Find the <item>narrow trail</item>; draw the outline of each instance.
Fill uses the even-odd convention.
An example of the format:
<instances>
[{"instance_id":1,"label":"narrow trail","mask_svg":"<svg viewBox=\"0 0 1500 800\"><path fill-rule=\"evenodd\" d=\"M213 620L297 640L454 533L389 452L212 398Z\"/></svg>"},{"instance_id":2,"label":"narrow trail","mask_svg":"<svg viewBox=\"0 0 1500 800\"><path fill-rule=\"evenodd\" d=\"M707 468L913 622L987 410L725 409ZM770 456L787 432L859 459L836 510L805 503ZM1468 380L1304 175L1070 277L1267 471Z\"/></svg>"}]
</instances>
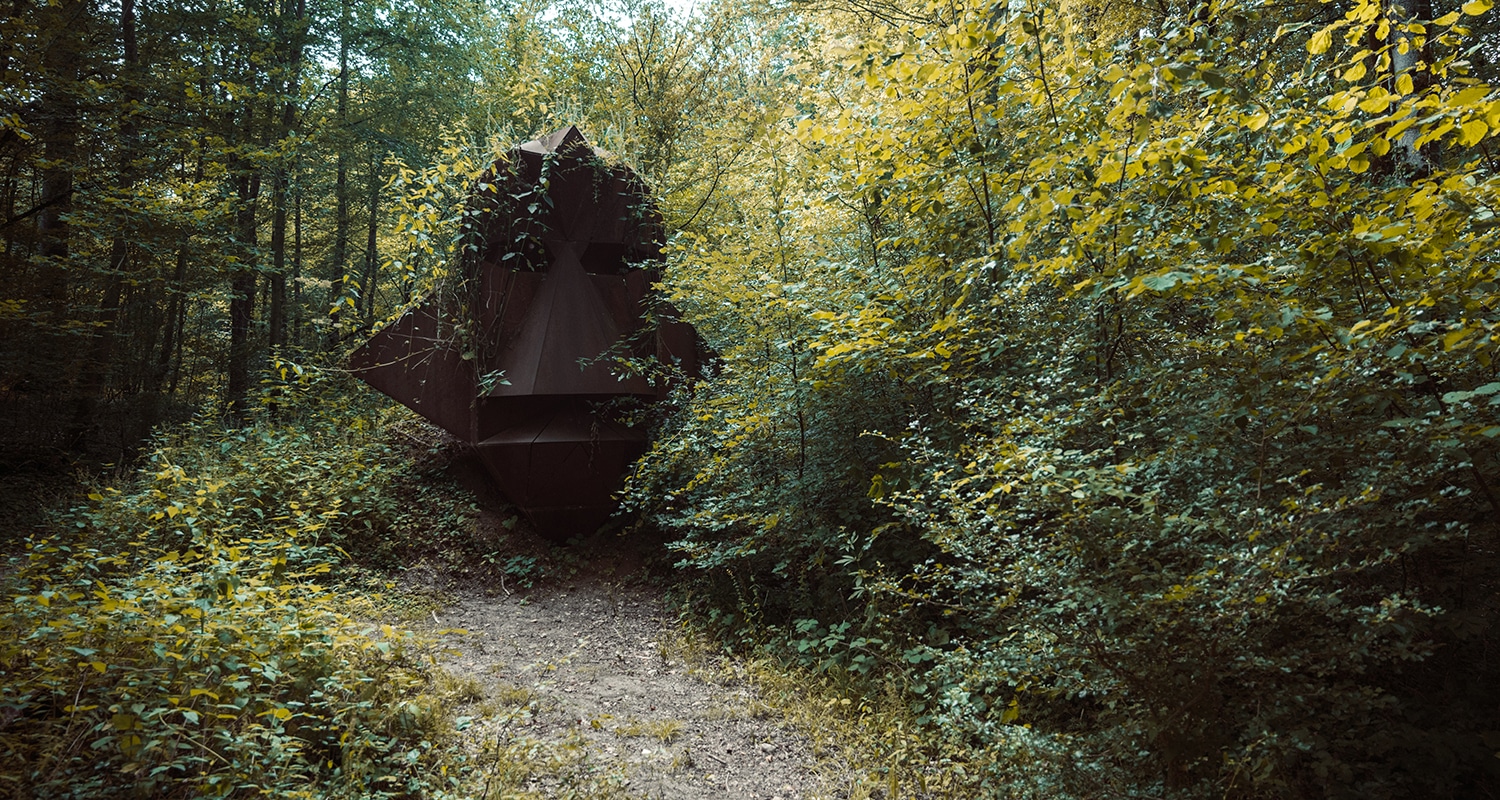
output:
<instances>
[{"instance_id":1,"label":"narrow trail","mask_svg":"<svg viewBox=\"0 0 1500 800\"><path fill-rule=\"evenodd\" d=\"M682 638L655 588L626 581L577 577L509 595L491 590L460 593L455 604L433 615L435 630L448 653L442 665L462 683L471 705L459 711L466 748L487 773L482 796L609 797L673 800L788 800L820 796L810 742L785 726L732 663L700 658L684 664Z\"/></svg>"}]
</instances>

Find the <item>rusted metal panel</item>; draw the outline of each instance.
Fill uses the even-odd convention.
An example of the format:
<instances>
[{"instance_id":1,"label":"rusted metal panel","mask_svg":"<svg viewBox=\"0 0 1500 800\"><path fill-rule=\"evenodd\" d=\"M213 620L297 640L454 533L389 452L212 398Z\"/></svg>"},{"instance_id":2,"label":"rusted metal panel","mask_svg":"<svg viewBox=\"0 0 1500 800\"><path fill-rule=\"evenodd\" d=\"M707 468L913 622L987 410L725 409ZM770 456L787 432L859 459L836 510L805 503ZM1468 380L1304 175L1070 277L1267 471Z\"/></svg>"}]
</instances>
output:
<instances>
[{"instance_id":1,"label":"rusted metal panel","mask_svg":"<svg viewBox=\"0 0 1500 800\"><path fill-rule=\"evenodd\" d=\"M517 147L484 174L471 202L480 221L471 233L480 247L465 263L462 286L450 296L420 303L370 339L350 359L358 377L474 446L492 478L543 534L558 541L590 533L609 517L624 474L647 447L645 431L622 424L609 401L630 396L645 402L663 397L668 389L639 376L615 377L615 356L657 358L692 375L697 369L697 335L663 299L651 297L664 234L661 219L638 177L622 166L608 165L572 126Z\"/></svg>"},{"instance_id":2,"label":"rusted metal panel","mask_svg":"<svg viewBox=\"0 0 1500 800\"><path fill-rule=\"evenodd\" d=\"M437 303L428 301L410 310L353 353L351 364L357 375L372 386L402 403L456 437L467 439L473 435L471 398L475 384L472 363L465 360L456 345L453 333L457 319L440 311Z\"/></svg>"}]
</instances>

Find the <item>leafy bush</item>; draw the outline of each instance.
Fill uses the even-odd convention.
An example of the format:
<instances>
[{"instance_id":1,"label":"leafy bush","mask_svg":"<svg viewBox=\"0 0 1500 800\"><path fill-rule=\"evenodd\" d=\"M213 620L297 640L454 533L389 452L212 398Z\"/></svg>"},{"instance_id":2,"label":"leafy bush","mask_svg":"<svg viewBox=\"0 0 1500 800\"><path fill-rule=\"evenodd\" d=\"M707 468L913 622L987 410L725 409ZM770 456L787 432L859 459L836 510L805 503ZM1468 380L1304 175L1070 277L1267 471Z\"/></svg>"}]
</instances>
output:
<instances>
[{"instance_id":1,"label":"leafy bush","mask_svg":"<svg viewBox=\"0 0 1500 800\"><path fill-rule=\"evenodd\" d=\"M253 426L228 430L207 419L164 437L130 486L91 493L89 505L69 511L62 532L30 543L26 561L8 581L10 601L0 614L0 757L8 766L0 791L15 797L96 797L133 792L151 796L413 797L438 794L451 785L444 745L450 727L435 675L412 635L372 622L381 612L372 602L329 583L344 559L338 546L359 531L382 528L393 507L385 489L393 470L390 448L372 434L377 418L332 377L308 370L284 383L278 374L266 397L276 400Z\"/></svg>"},{"instance_id":2,"label":"leafy bush","mask_svg":"<svg viewBox=\"0 0 1500 800\"><path fill-rule=\"evenodd\" d=\"M885 680L906 690L931 753L963 758L975 790L992 796L1365 797L1477 796L1500 787L1490 710L1500 683L1486 649L1496 630L1493 473L1500 463L1493 211L1500 183L1484 147L1495 140L1495 89L1472 63L1471 21L1491 8L1478 2L1409 28L1386 7L1363 1L1332 22L1249 1L1123 19L1103 5L1040 2L973 9L929 4L925 16L887 25L830 18L826 50L797 69L809 82L761 180L740 187L746 224L681 242L674 264L681 306L723 357L722 369L687 399L631 485L730 627L755 627L737 638L876 694ZM1392 59L1420 47L1421 83Z\"/></svg>"}]
</instances>

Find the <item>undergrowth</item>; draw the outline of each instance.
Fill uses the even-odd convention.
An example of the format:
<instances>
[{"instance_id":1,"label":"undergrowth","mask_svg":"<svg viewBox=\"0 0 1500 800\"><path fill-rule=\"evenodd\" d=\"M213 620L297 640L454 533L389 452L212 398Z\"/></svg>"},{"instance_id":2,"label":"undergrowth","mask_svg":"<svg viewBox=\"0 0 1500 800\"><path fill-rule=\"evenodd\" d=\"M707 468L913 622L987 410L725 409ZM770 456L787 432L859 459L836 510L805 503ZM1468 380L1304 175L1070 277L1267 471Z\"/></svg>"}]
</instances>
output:
<instances>
[{"instance_id":1,"label":"undergrowth","mask_svg":"<svg viewBox=\"0 0 1500 800\"><path fill-rule=\"evenodd\" d=\"M398 524L434 526L454 520L414 520L394 489L406 456L393 438L377 434L392 415L337 375L293 368L290 378L267 383L264 408L247 427L227 427L207 417L159 437L136 474L118 487L99 487L84 505L62 512L47 535L33 537L5 587L7 601L0 610L0 774L0 797L442 797L456 787L467 768L453 750L452 685L435 667L430 643L378 621L391 609L340 578L369 574L354 567L347 545L389 534Z\"/></svg>"},{"instance_id":2,"label":"undergrowth","mask_svg":"<svg viewBox=\"0 0 1500 800\"><path fill-rule=\"evenodd\" d=\"M836 664L806 661L792 656L784 645L785 633L742 616L727 620L693 605L688 597L678 597L680 625L673 635L663 637L662 648L671 658L689 664L700 677L713 682L747 683L751 690L740 704L720 710L728 716L772 717L783 721L807 738L823 787L833 796L857 800L898 797L919 800L969 800L990 788L985 774L998 765L977 764L971 749L933 735L933 729L911 705L909 693L894 673L879 681ZM1013 743L1006 768L1024 770L1036 755L1037 742ZM1030 730L1017 726L1015 733L1024 737Z\"/></svg>"}]
</instances>

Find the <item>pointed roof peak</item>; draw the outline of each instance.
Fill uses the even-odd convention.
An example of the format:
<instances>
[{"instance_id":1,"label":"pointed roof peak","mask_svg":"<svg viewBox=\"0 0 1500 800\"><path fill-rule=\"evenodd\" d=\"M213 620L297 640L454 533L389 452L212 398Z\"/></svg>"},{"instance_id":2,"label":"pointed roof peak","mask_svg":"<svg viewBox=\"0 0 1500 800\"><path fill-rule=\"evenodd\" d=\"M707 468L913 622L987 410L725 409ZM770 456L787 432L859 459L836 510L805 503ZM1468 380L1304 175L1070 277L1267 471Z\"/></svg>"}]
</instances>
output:
<instances>
[{"instance_id":1,"label":"pointed roof peak","mask_svg":"<svg viewBox=\"0 0 1500 800\"><path fill-rule=\"evenodd\" d=\"M524 151L543 154L554 153L564 154L578 147L589 148L589 143L575 125L569 125L552 133L521 145L520 149Z\"/></svg>"}]
</instances>

